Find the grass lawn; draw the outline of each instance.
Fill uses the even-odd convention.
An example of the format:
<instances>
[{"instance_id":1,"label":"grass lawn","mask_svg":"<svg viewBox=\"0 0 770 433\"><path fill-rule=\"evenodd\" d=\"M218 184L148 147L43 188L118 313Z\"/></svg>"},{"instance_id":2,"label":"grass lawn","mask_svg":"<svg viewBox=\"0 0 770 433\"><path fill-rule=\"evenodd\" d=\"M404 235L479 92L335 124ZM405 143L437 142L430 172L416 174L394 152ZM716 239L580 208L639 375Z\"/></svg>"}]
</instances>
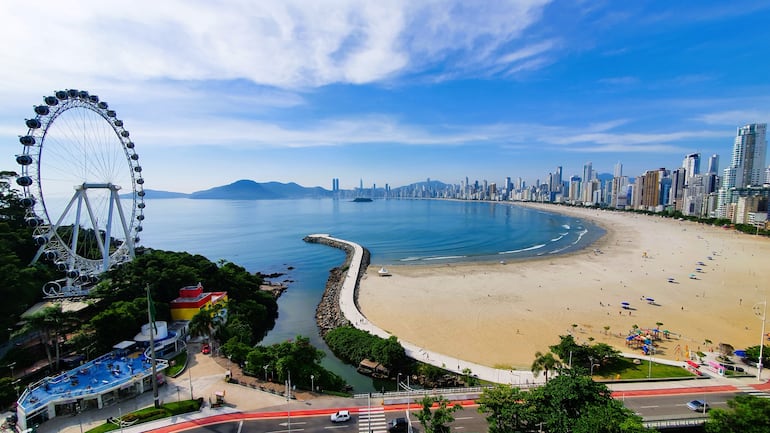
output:
<instances>
[{"instance_id":1,"label":"grass lawn","mask_svg":"<svg viewBox=\"0 0 770 433\"><path fill-rule=\"evenodd\" d=\"M167 403L162 405L157 409L153 407L148 407L123 415L122 420L126 422L136 421L133 425L139 424L199 410L200 406L199 400L186 400L184 401ZM105 423L87 431L86 433L100 433L112 431L121 429L118 425L110 422Z\"/></svg>"},{"instance_id":2,"label":"grass lawn","mask_svg":"<svg viewBox=\"0 0 770 433\"><path fill-rule=\"evenodd\" d=\"M640 364L634 364L632 359L624 358L619 358L611 365L603 366L594 370L594 377L598 379L607 380L623 380L634 379L659 378L690 377L694 376L694 374L681 367L652 362L651 367L648 361L644 361Z\"/></svg>"},{"instance_id":3,"label":"grass lawn","mask_svg":"<svg viewBox=\"0 0 770 433\"><path fill-rule=\"evenodd\" d=\"M175 357L169 362L169 366L166 370L166 375L170 377L176 377L184 368L186 364L187 358L187 352L186 350L181 353Z\"/></svg>"}]
</instances>

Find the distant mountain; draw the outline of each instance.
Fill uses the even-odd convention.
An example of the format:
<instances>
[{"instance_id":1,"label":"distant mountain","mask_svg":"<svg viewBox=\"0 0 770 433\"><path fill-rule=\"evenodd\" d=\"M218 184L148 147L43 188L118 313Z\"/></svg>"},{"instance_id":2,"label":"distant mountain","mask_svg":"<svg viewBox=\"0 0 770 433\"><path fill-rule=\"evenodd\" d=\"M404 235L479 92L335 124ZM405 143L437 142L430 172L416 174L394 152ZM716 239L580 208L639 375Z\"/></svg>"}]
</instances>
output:
<instances>
[{"instance_id":1,"label":"distant mountain","mask_svg":"<svg viewBox=\"0 0 770 433\"><path fill-rule=\"evenodd\" d=\"M429 181L425 181L417 182L407 185L399 187L393 188L391 190L393 194L397 194L403 191L413 191L419 189L431 191L442 191L451 186L440 181L433 180Z\"/></svg>"},{"instance_id":2,"label":"distant mountain","mask_svg":"<svg viewBox=\"0 0 770 433\"><path fill-rule=\"evenodd\" d=\"M144 199L163 199L184 198L188 198L190 194L176 192L164 191L160 190L144 189L145 195ZM129 198L134 194L121 194L120 197L123 198Z\"/></svg>"},{"instance_id":3,"label":"distant mountain","mask_svg":"<svg viewBox=\"0 0 770 433\"><path fill-rule=\"evenodd\" d=\"M332 192L319 187L306 188L292 182L287 184L276 182L258 183L251 180L239 180L230 184L192 193L188 198L195 199L249 200L284 199L315 198L325 198L332 197Z\"/></svg>"}]
</instances>

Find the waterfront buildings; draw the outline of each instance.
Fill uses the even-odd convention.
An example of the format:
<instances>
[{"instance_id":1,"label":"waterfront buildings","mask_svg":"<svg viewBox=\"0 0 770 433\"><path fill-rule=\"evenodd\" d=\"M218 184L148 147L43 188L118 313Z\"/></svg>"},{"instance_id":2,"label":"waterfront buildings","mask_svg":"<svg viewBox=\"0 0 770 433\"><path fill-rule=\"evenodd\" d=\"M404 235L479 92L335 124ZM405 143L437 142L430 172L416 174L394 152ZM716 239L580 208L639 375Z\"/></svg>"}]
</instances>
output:
<instances>
[{"instance_id":1,"label":"waterfront buildings","mask_svg":"<svg viewBox=\"0 0 770 433\"><path fill-rule=\"evenodd\" d=\"M734 142L732 156L730 164L723 172L722 182L718 197L717 217L726 218L735 212L730 208L736 204L738 195L734 194L735 189L761 186L764 181L765 158L767 145L766 136L766 123L759 124L755 123L739 127Z\"/></svg>"},{"instance_id":2,"label":"waterfront buildings","mask_svg":"<svg viewBox=\"0 0 770 433\"><path fill-rule=\"evenodd\" d=\"M770 187L770 169L765 164L766 146L766 123L752 123L737 128L730 165L719 174L719 155L713 154L708 157L707 171L701 169L701 153L696 152L684 154L681 167L649 169L636 176L628 176L621 161L614 165L612 174L598 172L590 161L584 164L581 172L569 175L559 166L531 185L519 177L507 177L501 183L465 178L457 185L429 181L393 189L386 188L385 198L445 198L467 200L513 201L536 201L632 210L680 212L685 216L725 218L735 223L760 223L766 219L768 194Z\"/></svg>"}]
</instances>

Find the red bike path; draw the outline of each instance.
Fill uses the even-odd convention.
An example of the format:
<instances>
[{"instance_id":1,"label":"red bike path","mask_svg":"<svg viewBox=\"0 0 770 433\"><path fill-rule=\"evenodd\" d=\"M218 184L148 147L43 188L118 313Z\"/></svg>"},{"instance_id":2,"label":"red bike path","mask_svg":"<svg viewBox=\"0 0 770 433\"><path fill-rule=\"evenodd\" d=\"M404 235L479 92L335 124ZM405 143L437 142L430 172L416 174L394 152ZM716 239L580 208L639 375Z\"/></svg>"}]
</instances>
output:
<instances>
[{"instance_id":1,"label":"red bike path","mask_svg":"<svg viewBox=\"0 0 770 433\"><path fill-rule=\"evenodd\" d=\"M168 433L179 432L193 428L222 423L256 419L281 418L286 418L289 414L285 411L274 412L234 413L216 415L150 430L147 432L154 433ZM641 397L659 395L673 395L698 394L724 392L737 392L738 388L732 385L652 389L620 391L611 392L614 398ZM359 412L367 406L352 406L346 407L291 411L291 416L296 417L324 415L329 415L339 410L348 410L352 412ZM384 405L385 412L404 411L409 407L405 404ZM770 391L770 381L762 384L748 385L759 391ZM477 406L476 400L463 400L454 402L464 407L472 407Z\"/></svg>"}]
</instances>

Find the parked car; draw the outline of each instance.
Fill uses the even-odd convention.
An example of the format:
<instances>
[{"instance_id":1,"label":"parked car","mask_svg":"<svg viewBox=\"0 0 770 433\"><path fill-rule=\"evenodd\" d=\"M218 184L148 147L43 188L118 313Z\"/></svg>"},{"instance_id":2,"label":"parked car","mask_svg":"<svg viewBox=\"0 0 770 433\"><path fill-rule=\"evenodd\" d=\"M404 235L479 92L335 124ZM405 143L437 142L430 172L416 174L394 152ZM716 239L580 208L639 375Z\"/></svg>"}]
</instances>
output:
<instances>
[{"instance_id":1,"label":"parked car","mask_svg":"<svg viewBox=\"0 0 770 433\"><path fill-rule=\"evenodd\" d=\"M330 415L330 418L331 422L337 423L342 422L346 422L350 420L351 418L348 410L341 410Z\"/></svg>"},{"instance_id":2,"label":"parked car","mask_svg":"<svg viewBox=\"0 0 770 433\"><path fill-rule=\"evenodd\" d=\"M389 433L407 433L408 429L408 422L406 418L396 418L389 421L387 425Z\"/></svg>"},{"instance_id":3,"label":"parked car","mask_svg":"<svg viewBox=\"0 0 770 433\"><path fill-rule=\"evenodd\" d=\"M703 400L692 400L686 404L689 409L696 412L704 412L710 409L708 403Z\"/></svg>"},{"instance_id":4,"label":"parked car","mask_svg":"<svg viewBox=\"0 0 770 433\"><path fill-rule=\"evenodd\" d=\"M742 367L730 364L723 364L723 366L725 369L726 370L733 371L741 373L745 371L744 370Z\"/></svg>"},{"instance_id":5,"label":"parked car","mask_svg":"<svg viewBox=\"0 0 770 433\"><path fill-rule=\"evenodd\" d=\"M205 343L204 343L201 348L201 353L204 354L209 354L211 353L211 349L209 344Z\"/></svg>"}]
</instances>

